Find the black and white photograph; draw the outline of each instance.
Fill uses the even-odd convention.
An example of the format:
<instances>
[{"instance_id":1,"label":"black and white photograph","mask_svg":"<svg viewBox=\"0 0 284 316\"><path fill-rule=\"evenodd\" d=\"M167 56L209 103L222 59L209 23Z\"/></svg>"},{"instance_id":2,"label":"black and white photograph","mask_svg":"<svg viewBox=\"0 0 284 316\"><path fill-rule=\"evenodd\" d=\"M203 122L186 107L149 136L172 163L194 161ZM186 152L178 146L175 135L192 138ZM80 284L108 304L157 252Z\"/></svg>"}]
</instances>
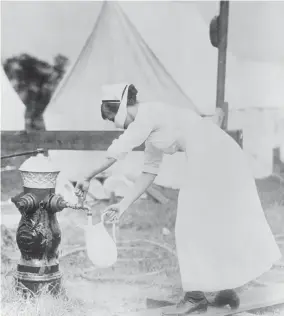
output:
<instances>
[{"instance_id":1,"label":"black and white photograph","mask_svg":"<svg viewBox=\"0 0 284 316\"><path fill-rule=\"evenodd\" d=\"M1 316L230 316L284 316L284 1L71 1L27 1L1 0L1 312Z\"/></svg>"}]
</instances>

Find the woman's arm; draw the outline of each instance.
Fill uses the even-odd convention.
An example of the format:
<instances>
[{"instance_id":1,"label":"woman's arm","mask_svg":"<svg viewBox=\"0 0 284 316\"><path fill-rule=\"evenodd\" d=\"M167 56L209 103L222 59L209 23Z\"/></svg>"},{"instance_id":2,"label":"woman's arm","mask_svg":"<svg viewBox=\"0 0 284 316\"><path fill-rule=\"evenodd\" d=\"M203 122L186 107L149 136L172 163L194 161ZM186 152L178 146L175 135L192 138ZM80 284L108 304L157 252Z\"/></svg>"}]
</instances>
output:
<instances>
[{"instance_id":1,"label":"woman's arm","mask_svg":"<svg viewBox=\"0 0 284 316\"><path fill-rule=\"evenodd\" d=\"M110 205L104 212L104 216L105 214L107 217L107 221L110 222L116 222L123 213L142 195L154 180L156 176L155 174L147 173L142 173L137 179L134 185L128 193L119 204Z\"/></svg>"},{"instance_id":2,"label":"woman's arm","mask_svg":"<svg viewBox=\"0 0 284 316\"><path fill-rule=\"evenodd\" d=\"M128 192L120 203L121 206L123 210L124 211L130 207L147 189L154 181L156 177L156 174L147 173L143 172L137 179L134 184L132 188Z\"/></svg>"},{"instance_id":3,"label":"woman's arm","mask_svg":"<svg viewBox=\"0 0 284 316\"><path fill-rule=\"evenodd\" d=\"M162 161L163 157L163 152L153 146L150 142L146 142L146 145L144 153L144 162L143 171L141 175L137 179L134 185L127 194L121 202L122 209L125 210L139 198L147 189L154 181L159 171L159 167Z\"/></svg>"},{"instance_id":4,"label":"woman's arm","mask_svg":"<svg viewBox=\"0 0 284 316\"><path fill-rule=\"evenodd\" d=\"M90 183L93 177L107 169L116 162L116 159L112 158L106 158L102 164L90 173L86 175L83 179L83 180L77 182L75 189L75 193L76 195L84 200L89 189Z\"/></svg>"},{"instance_id":5,"label":"woman's arm","mask_svg":"<svg viewBox=\"0 0 284 316\"><path fill-rule=\"evenodd\" d=\"M113 165L117 160L113 158L105 158L105 159L102 164L91 172L92 173L87 174L84 178L84 180L89 181L91 181L93 177L94 177L100 173L104 171Z\"/></svg>"},{"instance_id":6,"label":"woman's arm","mask_svg":"<svg viewBox=\"0 0 284 316\"><path fill-rule=\"evenodd\" d=\"M154 147L151 143L147 142L145 150L144 162L143 173L138 177L133 186L128 192L125 196L120 203L113 205L109 206L104 213L108 216L108 221L113 222L117 221L122 214L141 196L154 181L158 173L159 167L162 161L163 156L163 152Z\"/></svg>"},{"instance_id":7,"label":"woman's arm","mask_svg":"<svg viewBox=\"0 0 284 316\"><path fill-rule=\"evenodd\" d=\"M76 191L78 196L83 196L84 192L88 191L91 179L96 175L102 172L107 169L111 166L118 160L123 159L133 148L137 147L147 140L152 131L154 127L151 117L147 108L143 106L139 111L134 121L130 124L128 128L118 139L114 140L112 144L108 149L106 154L107 158L101 165L92 172L85 177L83 182L79 182L76 187Z\"/></svg>"}]
</instances>

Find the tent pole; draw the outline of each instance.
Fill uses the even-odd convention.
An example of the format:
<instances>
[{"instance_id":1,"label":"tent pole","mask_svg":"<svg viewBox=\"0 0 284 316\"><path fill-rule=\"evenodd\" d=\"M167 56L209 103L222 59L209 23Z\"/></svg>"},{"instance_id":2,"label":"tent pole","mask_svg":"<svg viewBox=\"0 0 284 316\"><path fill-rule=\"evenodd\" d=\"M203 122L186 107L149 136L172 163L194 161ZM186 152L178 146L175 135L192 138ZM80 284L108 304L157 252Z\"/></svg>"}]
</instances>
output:
<instances>
[{"instance_id":1,"label":"tent pole","mask_svg":"<svg viewBox=\"0 0 284 316\"><path fill-rule=\"evenodd\" d=\"M219 24L219 34L218 39L219 37L218 50L218 59L217 82L216 106L216 108L222 108L225 113L224 123L222 127L226 130L228 111L228 105L225 101L225 93L226 71L227 47L228 30L229 10L229 1L220 1Z\"/></svg>"}]
</instances>

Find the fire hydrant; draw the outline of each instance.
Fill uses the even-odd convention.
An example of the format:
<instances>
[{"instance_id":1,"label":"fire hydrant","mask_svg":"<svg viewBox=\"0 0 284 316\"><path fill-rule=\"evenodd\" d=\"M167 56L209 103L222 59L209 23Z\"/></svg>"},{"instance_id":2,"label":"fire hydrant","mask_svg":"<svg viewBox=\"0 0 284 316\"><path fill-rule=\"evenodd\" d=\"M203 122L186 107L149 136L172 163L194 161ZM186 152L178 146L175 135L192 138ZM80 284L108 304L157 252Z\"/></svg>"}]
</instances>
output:
<instances>
[{"instance_id":1,"label":"fire hydrant","mask_svg":"<svg viewBox=\"0 0 284 316\"><path fill-rule=\"evenodd\" d=\"M61 240L61 232L57 218L56 213L61 211L65 208L86 209L78 205L72 205L67 202L59 195L55 194L56 183L57 177L60 171L52 165L50 159L42 154L38 154L37 156L29 158L23 163L19 169L22 178L23 186L23 192L11 199L22 215L16 234L16 239L18 247L21 253L21 257L16 270L15 276L17 287L25 293L29 292L34 293L38 293L43 286L47 286L48 291L55 295L59 294L61 290L62 276L59 267L59 247ZM91 216L89 208L87 214Z\"/></svg>"}]
</instances>

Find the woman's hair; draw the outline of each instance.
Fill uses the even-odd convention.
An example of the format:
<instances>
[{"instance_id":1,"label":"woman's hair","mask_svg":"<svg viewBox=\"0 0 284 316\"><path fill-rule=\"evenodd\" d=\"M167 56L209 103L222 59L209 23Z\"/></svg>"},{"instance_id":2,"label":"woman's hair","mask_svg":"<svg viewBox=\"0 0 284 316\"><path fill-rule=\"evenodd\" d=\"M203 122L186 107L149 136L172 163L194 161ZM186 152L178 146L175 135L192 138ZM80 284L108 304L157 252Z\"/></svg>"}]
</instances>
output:
<instances>
[{"instance_id":1,"label":"woman's hair","mask_svg":"<svg viewBox=\"0 0 284 316\"><path fill-rule=\"evenodd\" d=\"M119 102L107 102L103 101L101 105L101 115L104 120L108 119L109 120L113 122L114 122L114 118L118 111L120 104ZM127 99L127 106L132 106L136 104L137 102L137 95L138 91L134 85L132 83L130 86L129 84Z\"/></svg>"}]
</instances>

